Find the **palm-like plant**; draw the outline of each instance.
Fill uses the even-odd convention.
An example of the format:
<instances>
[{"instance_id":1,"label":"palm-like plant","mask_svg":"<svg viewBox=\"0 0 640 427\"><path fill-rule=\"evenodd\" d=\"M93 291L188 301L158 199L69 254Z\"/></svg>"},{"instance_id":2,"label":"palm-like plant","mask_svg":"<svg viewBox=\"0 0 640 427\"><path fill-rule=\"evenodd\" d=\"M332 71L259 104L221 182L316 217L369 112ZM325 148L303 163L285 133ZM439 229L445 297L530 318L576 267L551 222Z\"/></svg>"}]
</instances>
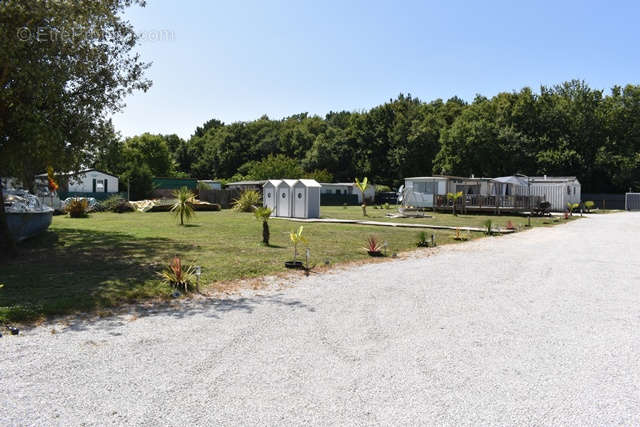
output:
<instances>
[{"instance_id":1,"label":"palm-like plant","mask_svg":"<svg viewBox=\"0 0 640 427\"><path fill-rule=\"evenodd\" d=\"M257 220L261 220L263 225L262 235L263 243L268 246L269 244L270 232L269 228L268 221L272 212L271 208L265 207L258 207L254 210L254 214Z\"/></svg>"},{"instance_id":2,"label":"palm-like plant","mask_svg":"<svg viewBox=\"0 0 640 427\"><path fill-rule=\"evenodd\" d=\"M363 212L363 216L367 216L366 209L366 205L365 192L368 187L368 178L364 176L364 179L360 182L357 177L355 180L355 186L361 191L362 195L362 199L363 201L361 206Z\"/></svg>"},{"instance_id":3,"label":"palm-like plant","mask_svg":"<svg viewBox=\"0 0 640 427\"><path fill-rule=\"evenodd\" d=\"M457 215L455 208L458 199L462 197L464 192L460 191L456 193L447 193L447 200L452 201L452 211L454 216L458 216Z\"/></svg>"},{"instance_id":4,"label":"palm-like plant","mask_svg":"<svg viewBox=\"0 0 640 427\"><path fill-rule=\"evenodd\" d=\"M572 216L573 215L573 211L579 207L579 204L577 203L571 204L573 203L567 203L568 210L570 215Z\"/></svg>"},{"instance_id":5,"label":"palm-like plant","mask_svg":"<svg viewBox=\"0 0 640 427\"><path fill-rule=\"evenodd\" d=\"M196 280L195 271L195 267L191 265L186 267L183 267L181 260L177 255L171 261L167 269L160 273L159 274L163 281L173 287L182 287L185 293L188 292L190 285Z\"/></svg>"},{"instance_id":6,"label":"palm-like plant","mask_svg":"<svg viewBox=\"0 0 640 427\"><path fill-rule=\"evenodd\" d=\"M188 220L192 218L195 214L192 204L194 200L195 196L188 188L183 186L179 189L174 191L173 195L176 199L176 201L171 208L170 211L173 215L180 219L180 225L184 225L184 219Z\"/></svg>"},{"instance_id":7,"label":"palm-like plant","mask_svg":"<svg viewBox=\"0 0 640 427\"><path fill-rule=\"evenodd\" d=\"M300 226L298 230L294 232L290 232L290 239L294 246L294 257L293 261L295 262L297 259L297 247L299 243L306 243L307 241L303 235L302 237L303 227L304 226Z\"/></svg>"}]
</instances>

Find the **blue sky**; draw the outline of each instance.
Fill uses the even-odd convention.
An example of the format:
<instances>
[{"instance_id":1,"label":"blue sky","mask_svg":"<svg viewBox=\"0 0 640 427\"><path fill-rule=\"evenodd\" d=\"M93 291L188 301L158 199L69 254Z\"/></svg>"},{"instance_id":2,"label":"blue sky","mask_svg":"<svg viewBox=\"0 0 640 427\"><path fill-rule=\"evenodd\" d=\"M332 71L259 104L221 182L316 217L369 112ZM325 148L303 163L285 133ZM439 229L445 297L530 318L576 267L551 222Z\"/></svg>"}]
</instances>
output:
<instances>
[{"instance_id":1,"label":"blue sky","mask_svg":"<svg viewBox=\"0 0 640 427\"><path fill-rule=\"evenodd\" d=\"M415 1L395 2L357 1L231 1L223 3L204 1L149 0L146 8L132 7L125 15L145 38L137 48L144 60L154 62L148 74L155 84L148 92L128 96L125 110L113 116L116 129L127 137L141 132L174 133L188 138L197 126L213 117L228 122L253 120L264 114L275 119L301 112L323 115L329 111L368 109L404 92L428 100L458 96L469 101L478 93L488 96L529 86L537 90L541 84L550 85L574 78L584 79L592 88L607 89L616 84L639 83L640 58L638 54L640 2L542 1Z\"/></svg>"}]
</instances>

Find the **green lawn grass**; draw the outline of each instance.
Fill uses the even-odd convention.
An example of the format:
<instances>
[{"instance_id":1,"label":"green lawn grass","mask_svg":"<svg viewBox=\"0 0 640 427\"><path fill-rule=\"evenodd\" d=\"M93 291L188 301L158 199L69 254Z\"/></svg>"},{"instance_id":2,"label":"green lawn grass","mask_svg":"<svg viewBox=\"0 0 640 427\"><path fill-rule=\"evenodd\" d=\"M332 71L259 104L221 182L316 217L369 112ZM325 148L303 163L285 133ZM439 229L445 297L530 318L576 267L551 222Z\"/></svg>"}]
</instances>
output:
<instances>
[{"instance_id":1,"label":"green lawn grass","mask_svg":"<svg viewBox=\"0 0 640 427\"><path fill-rule=\"evenodd\" d=\"M293 251L287 234L301 224L275 218L270 221L272 246L266 247L261 244L261 224L250 214L224 210L219 212L198 212L189 226L181 227L171 215L165 212L151 213L94 213L87 218L73 219L66 216L56 216L47 232L20 245L19 256L0 265L0 283L5 285L0 291L0 322L36 320L50 316L78 312L88 312L155 297L168 298L172 290L159 280L157 273L163 269L174 255L178 255L186 262L202 266L202 289L213 282L243 278L251 278L284 271L284 261L291 260ZM304 223L304 231L311 253L311 263L321 265L327 260L333 264L369 258L362 247L367 236L373 235L388 243L388 252L414 250L419 230L343 224ZM482 225L484 217L438 214L435 219L401 220L405 222L428 222L447 225ZM322 207L322 217L362 218L360 207ZM436 235L438 244L453 243L453 231L426 230ZM383 220L386 212L369 208L370 219ZM492 217L500 227L508 217ZM524 224L525 218L513 218L514 223ZM532 225L542 225L542 220L534 219ZM473 233L472 238L481 237L483 233Z\"/></svg>"},{"instance_id":2,"label":"green lawn grass","mask_svg":"<svg viewBox=\"0 0 640 427\"><path fill-rule=\"evenodd\" d=\"M494 227L505 228L509 221L516 227L520 224L523 228L527 223L528 219L524 216L510 215L501 215L459 214L456 216L450 213L435 212L427 211L423 213L431 218L390 218L386 214L397 213L396 207L392 205L387 209L382 208L376 209L372 206L367 207L367 217L364 218L361 207L349 206L346 209L342 206L332 206L322 207L320 215L324 218L351 219L366 220L385 222L398 222L435 225L442 226L462 227L464 226L484 228L485 220L491 219ZM552 220L548 217L531 217L531 227L546 226L550 226L554 224Z\"/></svg>"}]
</instances>

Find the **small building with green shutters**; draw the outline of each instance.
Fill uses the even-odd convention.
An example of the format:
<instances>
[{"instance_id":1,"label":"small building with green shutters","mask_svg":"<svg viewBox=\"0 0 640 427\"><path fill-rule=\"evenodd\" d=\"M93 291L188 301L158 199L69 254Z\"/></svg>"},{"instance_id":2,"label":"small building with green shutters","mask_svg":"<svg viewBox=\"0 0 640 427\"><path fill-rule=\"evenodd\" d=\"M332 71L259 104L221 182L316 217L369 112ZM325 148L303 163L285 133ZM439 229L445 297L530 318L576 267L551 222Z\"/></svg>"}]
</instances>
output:
<instances>
[{"instance_id":1,"label":"small building with green shutters","mask_svg":"<svg viewBox=\"0 0 640 427\"><path fill-rule=\"evenodd\" d=\"M55 177L59 185L58 194L61 199L69 197L93 197L98 200L103 200L113 195L118 192L119 181L118 177L96 169L87 169L76 172L62 173L54 173ZM48 183L47 173L35 175L35 185L37 190L41 189L46 190Z\"/></svg>"}]
</instances>

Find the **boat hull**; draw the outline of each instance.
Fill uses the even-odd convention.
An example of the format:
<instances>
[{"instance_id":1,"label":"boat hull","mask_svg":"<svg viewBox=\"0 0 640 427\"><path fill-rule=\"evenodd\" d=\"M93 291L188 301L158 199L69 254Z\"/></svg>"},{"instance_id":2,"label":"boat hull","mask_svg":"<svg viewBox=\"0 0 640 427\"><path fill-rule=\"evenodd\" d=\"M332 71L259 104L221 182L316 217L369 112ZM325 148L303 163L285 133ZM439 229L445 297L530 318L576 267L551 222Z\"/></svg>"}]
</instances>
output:
<instances>
[{"instance_id":1,"label":"boat hull","mask_svg":"<svg viewBox=\"0 0 640 427\"><path fill-rule=\"evenodd\" d=\"M49 211L37 212L5 212L8 225L9 231L15 240L19 242L39 234L47 230L51 223L52 222L53 210Z\"/></svg>"}]
</instances>

